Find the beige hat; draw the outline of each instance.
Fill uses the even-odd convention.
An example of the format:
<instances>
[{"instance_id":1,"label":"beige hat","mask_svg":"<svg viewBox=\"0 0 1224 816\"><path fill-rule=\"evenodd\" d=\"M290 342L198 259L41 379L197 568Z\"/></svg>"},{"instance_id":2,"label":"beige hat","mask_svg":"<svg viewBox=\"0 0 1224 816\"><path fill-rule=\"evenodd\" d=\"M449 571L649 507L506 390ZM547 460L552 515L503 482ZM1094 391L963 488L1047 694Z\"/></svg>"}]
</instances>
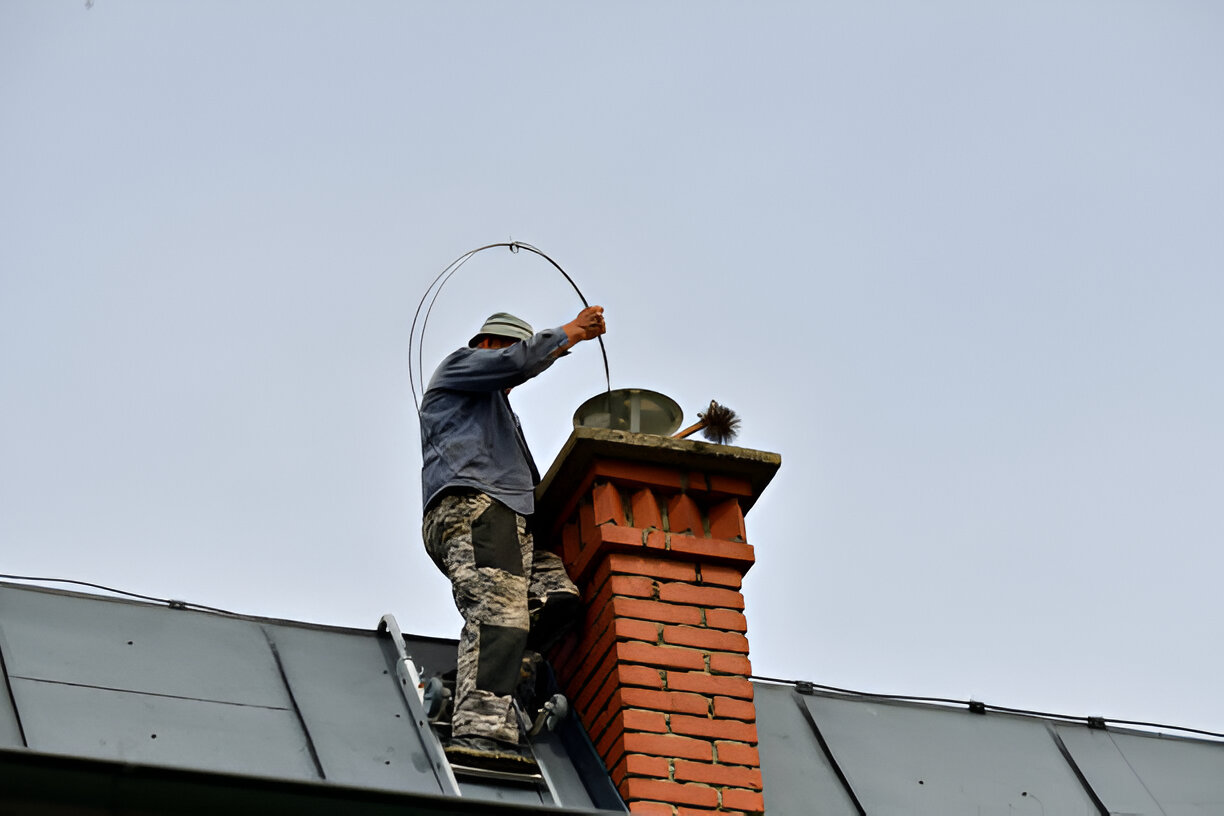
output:
<instances>
[{"instance_id":1,"label":"beige hat","mask_svg":"<svg viewBox=\"0 0 1224 816\"><path fill-rule=\"evenodd\" d=\"M469 348L476 346L484 336L504 337L518 341L524 341L530 339L534 334L532 327L525 321L511 314L503 312L499 312L490 316L485 322L478 333L472 337L468 344Z\"/></svg>"}]
</instances>

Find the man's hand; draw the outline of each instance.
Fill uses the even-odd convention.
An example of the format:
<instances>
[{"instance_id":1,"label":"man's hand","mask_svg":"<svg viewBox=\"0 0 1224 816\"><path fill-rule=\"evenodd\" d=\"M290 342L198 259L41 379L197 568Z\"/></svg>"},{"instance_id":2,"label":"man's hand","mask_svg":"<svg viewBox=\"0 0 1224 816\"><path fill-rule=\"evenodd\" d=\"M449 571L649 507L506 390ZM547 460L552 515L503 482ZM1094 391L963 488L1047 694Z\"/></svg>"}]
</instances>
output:
<instances>
[{"instance_id":1,"label":"man's hand","mask_svg":"<svg viewBox=\"0 0 1224 816\"><path fill-rule=\"evenodd\" d=\"M584 309L571 321L563 326L568 341L561 351L566 351L579 342L586 340L592 340L606 332L606 326L603 314L603 306L591 306Z\"/></svg>"}]
</instances>

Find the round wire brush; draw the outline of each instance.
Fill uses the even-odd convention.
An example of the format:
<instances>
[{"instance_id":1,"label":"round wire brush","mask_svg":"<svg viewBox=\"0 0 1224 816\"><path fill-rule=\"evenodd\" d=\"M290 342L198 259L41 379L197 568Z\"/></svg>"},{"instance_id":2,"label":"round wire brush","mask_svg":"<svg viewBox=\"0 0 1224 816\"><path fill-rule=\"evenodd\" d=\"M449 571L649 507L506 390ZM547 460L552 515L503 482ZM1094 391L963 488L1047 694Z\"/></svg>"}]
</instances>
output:
<instances>
[{"instance_id":1,"label":"round wire brush","mask_svg":"<svg viewBox=\"0 0 1224 816\"><path fill-rule=\"evenodd\" d=\"M673 438L686 438L700 430L705 438L718 444L726 444L734 440L739 430L741 422L735 411L712 400L706 411L698 414L699 421L675 434Z\"/></svg>"}]
</instances>

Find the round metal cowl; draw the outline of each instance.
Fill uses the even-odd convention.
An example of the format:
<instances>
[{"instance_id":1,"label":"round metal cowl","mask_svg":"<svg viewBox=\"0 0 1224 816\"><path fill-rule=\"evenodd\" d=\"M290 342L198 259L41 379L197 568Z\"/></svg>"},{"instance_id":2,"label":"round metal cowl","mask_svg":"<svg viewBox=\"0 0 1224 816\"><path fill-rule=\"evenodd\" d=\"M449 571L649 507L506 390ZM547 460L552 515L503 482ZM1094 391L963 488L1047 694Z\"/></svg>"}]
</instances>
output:
<instances>
[{"instance_id":1,"label":"round metal cowl","mask_svg":"<svg viewBox=\"0 0 1224 816\"><path fill-rule=\"evenodd\" d=\"M678 429L683 419L683 411L675 401L663 394L645 389L628 388L614 390L594 396L583 403L575 413L573 422L575 427L608 428L632 432L668 436Z\"/></svg>"}]
</instances>

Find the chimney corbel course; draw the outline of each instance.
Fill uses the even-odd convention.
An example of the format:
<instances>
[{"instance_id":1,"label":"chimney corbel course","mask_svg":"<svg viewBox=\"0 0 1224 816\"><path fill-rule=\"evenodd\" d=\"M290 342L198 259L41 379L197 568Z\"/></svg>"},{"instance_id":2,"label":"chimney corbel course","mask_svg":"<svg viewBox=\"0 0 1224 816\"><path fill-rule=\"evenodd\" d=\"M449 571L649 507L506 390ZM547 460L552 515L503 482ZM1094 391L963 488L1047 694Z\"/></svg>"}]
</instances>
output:
<instances>
[{"instance_id":1,"label":"chimney corbel course","mask_svg":"<svg viewBox=\"0 0 1224 816\"><path fill-rule=\"evenodd\" d=\"M581 427L571 436L537 493L537 536L562 556L587 605L582 625L550 654L559 679L626 803L634 814L764 813L764 806L742 581L756 557L748 542L743 517L781 464L776 454L693 441Z\"/></svg>"}]
</instances>

